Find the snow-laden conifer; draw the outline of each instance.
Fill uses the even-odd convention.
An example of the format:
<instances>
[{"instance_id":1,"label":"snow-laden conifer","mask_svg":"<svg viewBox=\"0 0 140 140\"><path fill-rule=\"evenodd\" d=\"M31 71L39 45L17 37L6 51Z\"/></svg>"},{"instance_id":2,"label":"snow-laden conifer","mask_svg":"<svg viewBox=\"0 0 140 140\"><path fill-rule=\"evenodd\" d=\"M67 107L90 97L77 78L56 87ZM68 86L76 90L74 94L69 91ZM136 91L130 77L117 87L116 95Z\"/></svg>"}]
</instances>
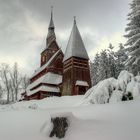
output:
<instances>
[{"instance_id":1,"label":"snow-laden conifer","mask_svg":"<svg viewBox=\"0 0 140 140\"><path fill-rule=\"evenodd\" d=\"M129 57L127 61L126 60L126 64L129 69L130 70L135 74L137 74L140 70L140 65L139 67L140 63L140 0L133 0L131 4L130 3L131 8L131 12L132 13L128 14L128 18L129 22L127 25L126 29L127 35L126 33L125 37L128 38L126 45L130 47L128 49L129 53Z\"/></svg>"}]
</instances>

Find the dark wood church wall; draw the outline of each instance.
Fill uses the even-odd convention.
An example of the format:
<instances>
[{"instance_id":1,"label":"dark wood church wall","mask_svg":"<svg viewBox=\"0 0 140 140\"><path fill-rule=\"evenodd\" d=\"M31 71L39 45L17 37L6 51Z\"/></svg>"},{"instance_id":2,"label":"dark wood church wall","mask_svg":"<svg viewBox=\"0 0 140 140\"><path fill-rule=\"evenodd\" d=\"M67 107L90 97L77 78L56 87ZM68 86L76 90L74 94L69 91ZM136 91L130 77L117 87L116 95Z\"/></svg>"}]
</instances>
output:
<instances>
[{"instance_id":1,"label":"dark wood church wall","mask_svg":"<svg viewBox=\"0 0 140 140\"><path fill-rule=\"evenodd\" d=\"M72 75L72 69L70 69L72 68L68 69L65 71L64 71L63 75L63 79L62 92L62 96L65 95L71 95L72 85L72 78L73 80Z\"/></svg>"},{"instance_id":2,"label":"dark wood church wall","mask_svg":"<svg viewBox=\"0 0 140 140\"><path fill-rule=\"evenodd\" d=\"M41 54L41 66L42 66L47 63L52 56L59 50L59 48L56 42L57 41L53 41L50 45L51 46L47 46L49 47L45 49Z\"/></svg>"},{"instance_id":3,"label":"dark wood church wall","mask_svg":"<svg viewBox=\"0 0 140 140\"><path fill-rule=\"evenodd\" d=\"M60 52L57 57L48 68L48 72L52 72L57 74L61 74L62 76L63 72L63 58L64 56L62 52Z\"/></svg>"},{"instance_id":4,"label":"dark wood church wall","mask_svg":"<svg viewBox=\"0 0 140 140\"><path fill-rule=\"evenodd\" d=\"M65 62L64 63L63 79L63 88L62 95L77 95L76 86L76 84L75 86L77 80L86 81L88 82L90 88L91 86L91 82L90 75L89 64L88 60L84 60L79 58L74 58L74 57L70 59Z\"/></svg>"}]
</instances>

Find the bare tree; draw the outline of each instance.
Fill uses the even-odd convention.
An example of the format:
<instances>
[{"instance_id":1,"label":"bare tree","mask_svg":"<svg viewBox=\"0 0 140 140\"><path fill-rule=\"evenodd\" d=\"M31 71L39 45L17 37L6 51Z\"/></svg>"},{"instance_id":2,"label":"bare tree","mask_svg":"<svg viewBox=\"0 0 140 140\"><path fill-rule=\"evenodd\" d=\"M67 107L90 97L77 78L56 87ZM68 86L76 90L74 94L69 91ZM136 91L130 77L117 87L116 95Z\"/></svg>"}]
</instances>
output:
<instances>
[{"instance_id":1,"label":"bare tree","mask_svg":"<svg viewBox=\"0 0 140 140\"><path fill-rule=\"evenodd\" d=\"M0 99L3 94L6 94L7 98L7 103L17 101L18 99L18 95L21 91L25 91L27 87L29 84L29 78L25 75L26 76L22 76L19 70L17 63L16 62L12 68L10 68L8 64L1 64L0 69Z\"/></svg>"},{"instance_id":2,"label":"bare tree","mask_svg":"<svg viewBox=\"0 0 140 140\"><path fill-rule=\"evenodd\" d=\"M1 84L0 85L0 99L1 99L4 93L4 90Z\"/></svg>"},{"instance_id":3,"label":"bare tree","mask_svg":"<svg viewBox=\"0 0 140 140\"><path fill-rule=\"evenodd\" d=\"M9 65L7 64L3 64L5 63L1 64L0 75L1 80L4 87L5 92L6 90L7 98L7 103L11 102L10 101L10 79L9 70L10 72Z\"/></svg>"},{"instance_id":4,"label":"bare tree","mask_svg":"<svg viewBox=\"0 0 140 140\"><path fill-rule=\"evenodd\" d=\"M10 89L10 99L13 103L15 100L15 94L14 89L11 78L9 83Z\"/></svg>"},{"instance_id":5,"label":"bare tree","mask_svg":"<svg viewBox=\"0 0 140 140\"><path fill-rule=\"evenodd\" d=\"M25 75L22 77L21 88L25 91L27 87L29 84L29 78Z\"/></svg>"},{"instance_id":6,"label":"bare tree","mask_svg":"<svg viewBox=\"0 0 140 140\"><path fill-rule=\"evenodd\" d=\"M22 80L21 73L20 75L17 63L15 63L13 68L10 72L11 84L11 88L15 95L15 99L17 102L18 98L18 96L20 85Z\"/></svg>"}]
</instances>

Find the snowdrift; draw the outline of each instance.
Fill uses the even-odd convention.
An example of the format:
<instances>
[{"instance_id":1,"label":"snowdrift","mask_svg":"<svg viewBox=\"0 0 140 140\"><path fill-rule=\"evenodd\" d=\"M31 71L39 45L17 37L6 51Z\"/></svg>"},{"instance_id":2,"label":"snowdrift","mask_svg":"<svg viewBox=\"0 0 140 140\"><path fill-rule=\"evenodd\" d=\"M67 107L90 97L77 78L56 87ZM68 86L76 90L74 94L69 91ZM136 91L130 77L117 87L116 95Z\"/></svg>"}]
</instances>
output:
<instances>
[{"instance_id":1,"label":"snowdrift","mask_svg":"<svg viewBox=\"0 0 140 140\"><path fill-rule=\"evenodd\" d=\"M12 104L6 105L1 105L0 108L0 112L4 110L6 111L15 110L25 110L23 109L29 110L27 109L33 110L48 109L62 108L71 107L77 106L77 102L78 104L83 98L83 96L81 95L77 96L67 96L57 97L53 97L45 98L41 100L37 100L23 101Z\"/></svg>"},{"instance_id":2,"label":"snowdrift","mask_svg":"<svg viewBox=\"0 0 140 140\"><path fill-rule=\"evenodd\" d=\"M94 140L92 139L101 140L140 140L140 134L139 132L140 128L140 120L139 122L140 114L140 110L139 108L140 104L139 100L134 100L130 102L119 102L122 101L123 97L127 96L131 93L133 98L138 99L140 91L140 76L135 77L130 73L124 71L119 74L118 79L110 78L101 82L97 85L92 88L87 92L85 96L74 96L58 97L54 97L48 98L41 100L24 101L9 105L1 105L0 108L0 140L47 140L59 140L55 137L50 138L49 136L52 129L51 117L62 116L67 116L69 119L69 126L65 136L64 140ZM118 102L120 103L114 104L103 104L110 102Z\"/></svg>"},{"instance_id":3,"label":"snowdrift","mask_svg":"<svg viewBox=\"0 0 140 140\"><path fill-rule=\"evenodd\" d=\"M124 101L129 100L136 99L140 98L140 76L138 76L134 77L133 74L132 74L127 71L122 71L118 77L118 79L112 78L107 79L100 82L95 86L88 90L83 99L82 104L102 104L114 102Z\"/></svg>"},{"instance_id":4,"label":"snowdrift","mask_svg":"<svg viewBox=\"0 0 140 140\"><path fill-rule=\"evenodd\" d=\"M50 122L52 116L58 116L65 115L69 117L70 123L68 130L64 139L62 140L94 140L92 139L99 140L140 140L140 134L139 132L140 128L140 120L139 122L140 114L140 110L139 108L140 104L139 100L134 100L130 102L120 102L116 104L98 104L86 106L69 107L61 108L63 107L58 108L42 109L39 108L34 110L23 108L22 110L19 105L19 110L4 110L4 109L0 111L0 126L1 124L0 131L0 140L59 140L56 137L50 138L49 135L52 128L52 124ZM43 99L44 104L51 106ZM58 99L50 98L50 100L54 101ZM64 105L66 101L59 103ZM38 103L39 107L41 104ZM66 100L68 99L63 99Z\"/></svg>"}]
</instances>

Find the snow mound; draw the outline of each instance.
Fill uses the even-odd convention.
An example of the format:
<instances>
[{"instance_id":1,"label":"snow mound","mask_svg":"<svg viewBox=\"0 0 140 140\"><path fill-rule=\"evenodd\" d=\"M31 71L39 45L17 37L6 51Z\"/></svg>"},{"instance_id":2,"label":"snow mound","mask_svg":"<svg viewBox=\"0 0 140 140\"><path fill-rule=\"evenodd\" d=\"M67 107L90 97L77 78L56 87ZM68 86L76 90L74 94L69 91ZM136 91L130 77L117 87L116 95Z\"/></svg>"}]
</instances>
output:
<instances>
[{"instance_id":1,"label":"snow mound","mask_svg":"<svg viewBox=\"0 0 140 140\"><path fill-rule=\"evenodd\" d=\"M86 100L85 104L86 103L89 101L91 103L99 104L97 103L103 104L108 102L108 100L110 97L112 93L116 86L117 82L117 80L113 78L109 78L109 79L101 81L101 82L92 88L88 91L87 92L85 95L85 100Z\"/></svg>"},{"instance_id":2,"label":"snow mound","mask_svg":"<svg viewBox=\"0 0 140 140\"><path fill-rule=\"evenodd\" d=\"M83 95L79 95L77 96L69 96L55 97L51 97L45 98L41 100L35 100L27 101L23 101L8 105L4 105L0 106L0 111L6 110L4 111L15 110L25 110L23 109L29 110L33 110L48 109L61 108L72 107L77 106L77 103L81 101L83 97Z\"/></svg>"},{"instance_id":3,"label":"snow mound","mask_svg":"<svg viewBox=\"0 0 140 140\"><path fill-rule=\"evenodd\" d=\"M140 76L137 76L135 77L136 81L140 83Z\"/></svg>"},{"instance_id":4,"label":"snow mound","mask_svg":"<svg viewBox=\"0 0 140 140\"><path fill-rule=\"evenodd\" d=\"M114 91L113 92L111 98L109 100L110 104L111 103L122 101L123 93L122 91L116 90Z\"/></svg>"},{"instance_id":5,"label":"snow mound","mask_svg":"<svg viewBox=\"0 0 140 140\"><path fill-rule=\"evenodd\" d=\"M129 72L124 70L119 74L118 79L112 78L107 79L100 82L96 85L87 91L82 102L82 104L86 105L89 104L102 104L116 102L133 99L136 99L140 97L140 76L133 77L135 76Z\"/></svg>"}]
</instances>

